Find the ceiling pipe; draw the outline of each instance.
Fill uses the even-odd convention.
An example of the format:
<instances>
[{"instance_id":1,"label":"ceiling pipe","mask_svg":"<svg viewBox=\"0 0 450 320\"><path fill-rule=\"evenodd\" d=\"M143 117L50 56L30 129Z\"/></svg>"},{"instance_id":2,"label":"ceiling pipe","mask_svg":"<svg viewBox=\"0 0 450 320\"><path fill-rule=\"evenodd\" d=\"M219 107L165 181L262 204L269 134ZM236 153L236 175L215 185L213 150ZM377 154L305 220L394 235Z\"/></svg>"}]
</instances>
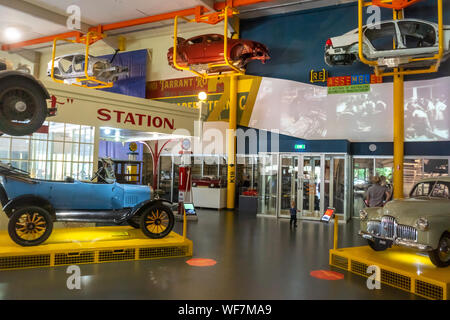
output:
<instances>
[{"instance_id":1,"label":"ceiling pipe","mask_svg":"<svg viewBox=\"0 0 450 320\"><path fill-rule=\"evenodd\" d=\"M88 31L95 31L101 33L114 30L141 25L173 19L177 16L200 16L210 11L203 6L197 6L189 9L175 11L167 13L159 14L142 18L135 19L91 27ZM77 31L48 36L10 44L4 44L1 46L1 50L8 51L34 45L50 42L56 38L67 39L81 37L83 34ZM223 9L227 6L239 7L258 3L272 1L270 0L228 0L221 2L216 2L214 5L214 9L218 11Z\"/></svg>"}]
</instances>

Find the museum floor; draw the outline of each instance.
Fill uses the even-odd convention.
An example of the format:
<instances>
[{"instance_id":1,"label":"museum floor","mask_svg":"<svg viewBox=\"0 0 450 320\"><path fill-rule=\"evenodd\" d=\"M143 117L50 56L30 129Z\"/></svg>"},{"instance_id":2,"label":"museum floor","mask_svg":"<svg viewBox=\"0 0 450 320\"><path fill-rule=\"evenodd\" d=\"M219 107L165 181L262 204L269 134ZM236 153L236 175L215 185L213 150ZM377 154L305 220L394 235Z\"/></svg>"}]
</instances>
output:
<instances>
[{"instance_id":1,"label":"museum floor","mask_svg":"<svg viewBox=\"0 0 450 320\"><path fill-rule=\"evenodd\" d=\"M343 280L331 281L317 279L310 276L312 270L328 269L328 250L332 245L332 225L327 225L317 222L299 222L298 228L290 230L289 220L278 220L271 218L255 218L224 211L200 210L198 222L189 222L188 237L194 241L194 258L207 258L216 260L218 264L208 267L189 266L186 262L189 258L176 258L168 259L81 265L82 282L80 290L69 290L66 285L68 276L66 267L62 267L6 271L0 272L0 299L258 299L353 299L418 299L414 295L383 285L381 290L367 290L365 278L339 270L345 276ZM353 246L366 244L356 235L358 224L353 222L346 225L340 225L340 246ZM181 232L181 223L177 223L175 231Z\"/></svg>"}]
</instances>

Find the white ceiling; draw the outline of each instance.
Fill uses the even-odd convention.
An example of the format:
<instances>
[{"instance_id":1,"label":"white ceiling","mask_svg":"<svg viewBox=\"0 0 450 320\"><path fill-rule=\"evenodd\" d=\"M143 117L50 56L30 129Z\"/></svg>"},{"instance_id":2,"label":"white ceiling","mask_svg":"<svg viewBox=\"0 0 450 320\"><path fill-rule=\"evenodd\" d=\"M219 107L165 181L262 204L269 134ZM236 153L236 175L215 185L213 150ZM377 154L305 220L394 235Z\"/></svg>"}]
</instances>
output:
<instances>
[{"instance_id":1,"label":"white ceiling","mask_svg":"<svg viewBox=\"0 0 450 320\"><path fill-rule=\"evenodd\" d=\"M104 24L126 20L133 19L179 10L191 8L201 4L199 0L168 0L164 1L160 0L25 0L28 2L62 14L65 14L67 8L71 5L78 5L81 9L81 13L83 22L93 25Z\"/></svg>"},{"instance_id":2,"label":"white ceiling","mask_svg":"<svg viewBox=\"0 0 450 320\"><path fill-rule=\"evenodd\" d=\"M5 37L2 31L3 30L8 27L14 27L20 30L23 35L22 40L26 40L41 37L47 35L55 34L67 31L66 27L34 17L22 12L8 8L0 6L0 43L5 43L9 42Z\"/></svg>"}]
</instances>

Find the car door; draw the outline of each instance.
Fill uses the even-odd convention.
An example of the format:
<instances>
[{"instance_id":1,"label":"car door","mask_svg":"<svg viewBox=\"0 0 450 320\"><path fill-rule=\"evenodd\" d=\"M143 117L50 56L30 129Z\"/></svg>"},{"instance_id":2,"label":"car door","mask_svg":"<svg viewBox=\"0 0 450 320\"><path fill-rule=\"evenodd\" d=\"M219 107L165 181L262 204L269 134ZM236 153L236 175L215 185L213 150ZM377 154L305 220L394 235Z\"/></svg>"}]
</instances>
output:
<instances>
[{"instance_id":1,"label":"car door","mask_svg":"<svg viewBox=\"0 0 450 320\"><path fill-rule=\"evenodd\" d=\"M393 57L399 55L397 50L402 45L398 40L398 34L397 25L393 22L385 22L378 24L374 25L369 28L369 27L364 31L365 43L368 47L368 50L364 50L365 56L370 59L374 59L388 57Z\"/></svg>"},{"instance_id":2,"label":"car door","mask_svg":"<svg viewBox=\"0 0 450 320\"><path fill-rule=\"evenodd\" d=\"M121 209L122 207L124 192L122 187L115 183L111 184L89 183L77 181L72 183L66 182L57 182L50 185L49 196L50 201L57 210L106 210Z\"/></svg>"},{"instance_id":3,"label":"car door","mask_svg":"<svg viewBox=\"0 0 450 320\"><path fill-rule=\"evenodd\" d=\"M399 53L399 54L404 55L409 55L413 56L420 55L430 55L436 53L438 49L438 34L437 30L433 25L419 21L409 20L404 21L398 21L397 23L400 35L400 39L403 44Z\"/></svg>"},{"instance_id":4,"label":"car door","mask_svg":"<svg viewBox=\"0 0 450 320\"><path fill-rule=\"evenodd\" d=\"M204 39L205 47L204 45L205 50L204 51L205 61L211 62L220 61L224 61L224 39L222 36L218 35L207 35Z\"/></svg>"},{"instance_id":5,"label":"car door","mask_svg":"<svg viewBox=\"0 0 450 320\"><path fill-rule=\"evenodd\" d=\"M204 41L203 43L204 38L203 36L199 36L186 40L186 42L184 50L187 56L188 62L188 64L202 63L204 58Z\"/></svg>"}]
</instances>

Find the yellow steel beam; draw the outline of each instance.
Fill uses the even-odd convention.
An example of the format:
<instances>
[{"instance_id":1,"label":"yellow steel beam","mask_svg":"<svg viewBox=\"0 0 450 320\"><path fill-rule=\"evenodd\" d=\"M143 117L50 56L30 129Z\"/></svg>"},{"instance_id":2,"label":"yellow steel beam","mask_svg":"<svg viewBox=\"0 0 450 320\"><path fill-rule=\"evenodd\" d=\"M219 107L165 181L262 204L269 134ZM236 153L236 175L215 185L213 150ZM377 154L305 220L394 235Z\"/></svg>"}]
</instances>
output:
<instances>
[{"instance_id":1,"label":"yellow steel beam","mask_svg":"<svg viewBox=\"0 0 450 320\"><path fill-rule=\"evenodd\" d=\"M227 189L227 209L235 209L235 191L236 159L236 135L235 135L237 124L237 76L233 75L230 78L230 93L229 116L228 145L228 166Z\"/></svg>"},{"instance_id":2,"label":"yellow steel beam","mask_svg":"<svg viewBox=\"0 0 450 320\"><path fill-rule=\"evenodd\" d=\"M334 234L333 249L336 250L337 250L338 246L338 225L339 217L336 213L334 216Z\"/></svg>"}]
</instances>

